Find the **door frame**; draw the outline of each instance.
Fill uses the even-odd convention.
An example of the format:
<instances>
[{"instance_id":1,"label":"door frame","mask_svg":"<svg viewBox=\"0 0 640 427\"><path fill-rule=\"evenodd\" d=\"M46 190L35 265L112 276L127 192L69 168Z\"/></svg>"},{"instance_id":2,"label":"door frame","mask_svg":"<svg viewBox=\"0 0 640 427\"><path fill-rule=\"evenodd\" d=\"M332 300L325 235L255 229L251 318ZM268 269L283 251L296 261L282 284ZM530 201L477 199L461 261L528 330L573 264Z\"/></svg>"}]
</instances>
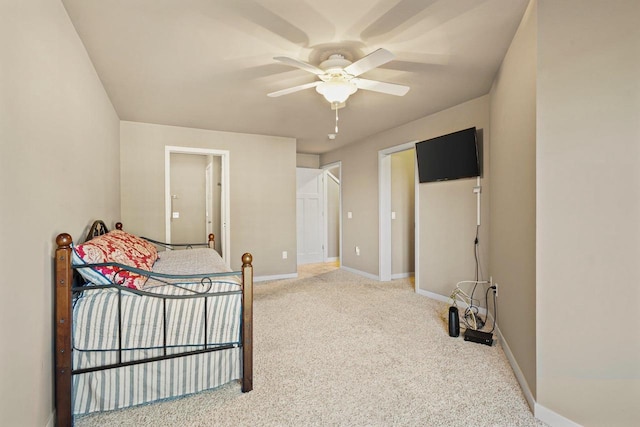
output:
<instances>
[{"instance_id":1,"label":"door frame","mask_svg":"<svg viewBox=\"0 0 640 427\"><path fill-rule=\"evenodd\" d=\"M212 215L211 209L213 196L212 191L212 182L213 166L212 162L208 161L205 170L205 231L208 235L213 232L212 227L212 222L210 219Z\"/></svg>"},{"instance_id":2,"label":"door frame","mask_svg":"<svg viewBox=\"0 0 640 427\"><path fill-rule=\"evenodd\" d=\"M218 241L222 250L222 257L226 264L229 265L230 249L230 232L231 228L230 219L230 181L229 176L230 152L226 150L173 146L165 146L165 241L171 244L171 196L170 191L171 173L170 162L171 154L184 154L209 155L221 157L221 236L216 236L216 241Z\"/></svg>"},{"instance_id":3,"label":"door frame","mask_svg":"<svg viewBox=\"0 0 640 427\"><path fill-rule=\"evenodd\" d=\"M339 265L342 266L342 185L342 161L338 161L322 166L323 174L324 207L324 250L323 254L325 263L328 259L328 232L329 234L328 226L329 216L327 199L328 191L328 185L327 181L329 170L338 167L339 169L338 179L339 191L339 204L338 208L339 212L338 219L338 226L339 230L338 237Z\"/></svg>"},{"instance_id":4,"label":"door frame","mask_svg":"<svg viewBox=\"0 0 640 427\"><path fill-rule=\"evenodd\" d=\"M391 155L400 152L415 148L416 140L378 151L379 202L379 281L391 281L392 271L391 234ZM419 286L419 222L419 188L417 163L414 174L415 183L414 200L415 217L414 222L415 226L414 243L414 266L415 288L417 290Z\"/></svg>"}]
</instances>

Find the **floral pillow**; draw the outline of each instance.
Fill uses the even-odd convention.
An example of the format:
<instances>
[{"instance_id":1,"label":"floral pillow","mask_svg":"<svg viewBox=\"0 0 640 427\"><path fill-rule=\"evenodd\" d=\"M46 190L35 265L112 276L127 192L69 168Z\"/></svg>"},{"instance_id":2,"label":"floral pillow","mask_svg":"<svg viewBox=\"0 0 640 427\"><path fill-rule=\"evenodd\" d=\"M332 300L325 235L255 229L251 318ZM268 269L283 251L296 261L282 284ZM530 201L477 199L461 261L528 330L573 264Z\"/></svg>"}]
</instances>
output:
<instances>
[{"instance_id":1,"label":"floral pillow","mask_svg":"<svg viewBox=\"0 0 640 427\"><path fill-rule=\"evenodd\" d=\"M106 234L96 237L85 243L73 247L73 257L72 262L74 266L88 264L114 262L143 270L150 271L158 256L155 246L148 241L120 230L115 230ZM107 284L116 283L134 289L141 289L148 277L113 266L101 266L90 268L78 268L79 273L88 281L97 284Z\"/></svg>"}]
</instances>

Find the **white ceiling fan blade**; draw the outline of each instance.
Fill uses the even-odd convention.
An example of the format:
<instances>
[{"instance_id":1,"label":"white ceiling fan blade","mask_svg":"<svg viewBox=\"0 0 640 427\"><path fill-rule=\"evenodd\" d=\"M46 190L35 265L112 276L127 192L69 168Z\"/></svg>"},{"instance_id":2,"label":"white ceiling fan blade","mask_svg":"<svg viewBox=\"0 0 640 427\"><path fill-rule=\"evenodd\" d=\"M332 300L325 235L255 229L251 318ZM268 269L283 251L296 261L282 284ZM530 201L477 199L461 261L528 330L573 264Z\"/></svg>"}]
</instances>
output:
<instances>
[{"instance_id":1,"label":"white ceiling fan blade","mask_svg":"<svg viewBox=\"0 0 640 427\"><path fill-rule=\"evenodd\" d=\"M287 89L285 89L267 94L267 96L272 97L277 97L310 88L314 87L323 82L319 81L316 81L311 83L310 83L292 87Z\"/></svg>"},{"instance_id":2,"label":"white ceiling fan blade","mask_svg":"<svg viewBox=\"0 0 640 427\"><path fill-rule=\"evenodd\" d=\"M373 91L393 95L399 96L403 96L411 89L407 86L396 84L364 79L359 78L351 80L356 84L356 86L360 89Z\"/></svg>"},{"instance_id":3,"label":"white ceiling fan blade","mask_svg":"<svg viewBox=\"0 0 640 427\"><path fill-rule=\"evenodd\" d=\"M274 57L274 59L288 65L299 68L317 75L325 74L325 72L321 69L305 62L301 61L288 57Z\"/></svg>"},{"instance_id":4,"label":"white ceiling fan blade","mask_svg":"<svg viewBox=\"0 0 640 427\"><path fill-rule=\"evenodd\" d=\"M345 70L349 75L357 76L386 63L394 59L394 55L389 51L385 49L380 48L375 51L355 62L345 68Z\"/></svg>"}]
</instances>

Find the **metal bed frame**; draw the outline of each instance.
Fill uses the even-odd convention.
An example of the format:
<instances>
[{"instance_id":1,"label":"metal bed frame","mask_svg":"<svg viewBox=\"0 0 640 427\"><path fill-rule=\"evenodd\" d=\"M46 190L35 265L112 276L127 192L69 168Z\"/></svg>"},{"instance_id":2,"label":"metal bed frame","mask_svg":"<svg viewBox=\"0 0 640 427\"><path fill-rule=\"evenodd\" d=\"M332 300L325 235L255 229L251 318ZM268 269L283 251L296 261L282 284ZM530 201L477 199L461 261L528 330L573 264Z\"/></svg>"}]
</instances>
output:
<instances>
[{"instance_id":1,"label":"metal bed frame","mask_svg":"<svg viewBox=\"0 0 640 427\"><path fill-rule=\"evenodd\" d=\"M242 369L241 388L242 392L250 392L253 387L253 349L252 345L253 325L253 278L252 255L246 252L242 257L242 271L204 274L176 275L155 273L115 263L89 264L81 267L71 265L72 238L68 233L62 233L56 237L57 246L55 258L55 350L56 382L55 389L56 419L58 427L73 426L72 397L72 376L80 374L135 365L217 351L238 347L242 348ZM75 299L84 292L98 291L115 287L118 293L118 334L117 363L81 369L74 369L72 360L73 344L73 307ZM122 361L122 351L132 350L122 348L121 322L121 300L123 292L163 299L163 346L153 349L162 349L163 355L136 360ZM201 292L185 295L165 295L127 288L117 284L84 286L78 279L77 268L89 268L110 265L173 285L189 283L200 283L211 286L213 282L224 282L223 277L241 276L241 290L211 293ZM169 354L167 350L176 348L167 344L166 300L204 298L204 341L197 344L198 349ZM230 294L242 294L241 335L239 342L221 343L207 343L207 299ZM205 246L214 249L214 235L209 235L209 243L173 245L149 240L153 243L167 248ZM109 232L103 221L96 221L92 226L86 240ZM122 223L116 223L116 229L122 229ZM144 350L147 348L136 348L134 350Z\"/></svg>"}]
</instances>

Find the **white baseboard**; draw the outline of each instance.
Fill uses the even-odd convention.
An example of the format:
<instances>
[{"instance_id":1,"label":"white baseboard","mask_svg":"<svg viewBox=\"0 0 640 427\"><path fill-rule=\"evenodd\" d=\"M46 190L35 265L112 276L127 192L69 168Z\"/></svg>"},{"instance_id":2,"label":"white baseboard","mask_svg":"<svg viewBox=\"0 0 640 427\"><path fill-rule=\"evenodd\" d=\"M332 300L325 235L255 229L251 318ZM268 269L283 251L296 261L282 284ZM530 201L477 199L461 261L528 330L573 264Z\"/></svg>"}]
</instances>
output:
<instances>
[{"instance_id":1,"label":"white baseboard","mask_svg":"<svg viewBox=\"0 0 640 427\"><path fill-rule=\"evenodd\" d=\"M328 257L325 262L335 262L339 260L339 257Z\"/></svg>"},{"instance_id":2,"label":"white baseboard","mask_svg":"<svg viewBox=\"0 0 640 427\"><path fill-rule=\"evenodd\" d=\"M51 414L45 427L55 427L55 416L56 412L55 409L54 409Z\"/></svg>"},{"instance_id":3,"label":"white baseboard","mask_svg":"<svg viewBox=\"0 0 640 427\"><path fill-rule=\"evenodd\" d=\"M530 389L522 371L519 366L509 346L501 332L498 326L496 326L496 333L505 354L514 373L527 402L531 410L535 416L535 408L536 404L534 396Z\"/></svg>"},{"instance_id":4,"label":"white baseboard","mask_svg":"<svg viewBox=\"0 0 640 427\"><path fill-rule=\"evenodd\" d=\"M399 279L407 278L412 277L414 276L414 272L408 272L404 273L400 273L392 274L391 277L392 280Z\"/></svg>"},{"instance_id":5,"label":"white baseboard","mask_svg":"<svg viewBox=\"0 0 640 427\"><path fill-rule=\"evenodd\" d=\"M514 373L525 398L535 417L539 420L553 427L582 427L581 425L537 403L519 366L507 342L501 332L497 324L495 331L505 354Z\"/></svg>"},{"instance_id":6,"label":"white baseboard","mask_svg":"<svg viewBox=\"0 0 640 427\"><path fill-rule=\"evenodd\" d=\"M536 418L545 423L551 426L556 427L581 427L583 426L537 403L535 405L534 414Z\"/></svg>"},{"instance_id":7,"label":"white baseboard","mask_svg":"<svg viewBox=\"0 0 640 427\"><path fill-rule=\"evenodd\" d=\"M379 276L364 272L359 270L344 266L339 267L344 270L355 274L360 275L373 280L380 281Z\"/></svg>"},{"instance_id":8,"label":"white baseboard","mask_svg":"<svg viewBox=\"0 0 640 427\"><path fill-rule=\"evenodd\" d=\"M298 273L289 273L291 274L274 275L262 276L258 276L254 277L253 281L256 282L287 279L294 279L298 277Z\"/></svg>"}]
</instances>

